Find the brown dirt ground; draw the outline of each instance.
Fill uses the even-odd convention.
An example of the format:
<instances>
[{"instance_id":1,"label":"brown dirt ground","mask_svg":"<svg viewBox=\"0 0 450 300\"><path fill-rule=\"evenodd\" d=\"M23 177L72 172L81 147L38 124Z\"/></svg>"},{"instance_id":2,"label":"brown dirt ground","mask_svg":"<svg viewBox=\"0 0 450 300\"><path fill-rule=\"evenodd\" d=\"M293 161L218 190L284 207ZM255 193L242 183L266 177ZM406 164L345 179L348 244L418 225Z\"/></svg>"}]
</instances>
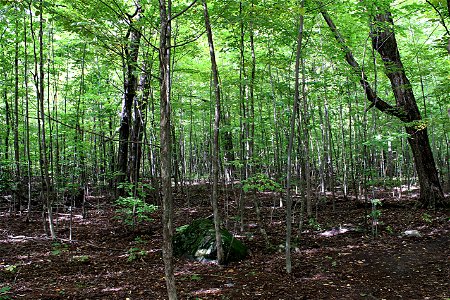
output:
<instances>
[{"instance_id":1,"label":"brown dirt ground","mask_svg":"<svg viewBox=\"0 0 450 300\"><path fill-rule=\"evenodd\" d=\"M232 217L236 214L236 192L225 192L222 197L222 210L228 218L227 228L238 235L252 252L248 259L225 266L195 262L182 258L175 258L177 286L180 299L437 299L450 300L450 220L448 212L415 209L412 199L397 200L386 194L382 204L378 237L373 237L366 218L366 208L354 200L345 200L341 197L336 198L334 212L330 200L319 203L317 224L305 222L301 236L297 239L292 253L293 271L289 276L285 271L284 250L280 249L285 237L284 208L274 207L279 201L276 195L260 194L265 228L274 247L267 250L256 220L254 209L248 200L245 231L241 233ZM166 294L161 249L161 233L159 215L155 214L155 221L130 229L114 216L114 208L108 201L92 198L88 218L82 219L79 211L74 212L73 241L69 242L69 225L67 212L58 213L57 233L59 240L57 245L45 235L41 215L36 212L28 223L22 215L0 214L0 299L166 299ZM178 195L175 200L177 207L187 207L185 199L189 198L189 208L176 209L175 218L177 227L195 218L211 215L207 188L198 188L187 195ZM323 233L338 227L358 229L327 237ZM143 250L146 255L138 255L135 260L129 261L131 248ZM404 230L419 230L421 237L402 237Z\"/></svg>"}]
</instances>

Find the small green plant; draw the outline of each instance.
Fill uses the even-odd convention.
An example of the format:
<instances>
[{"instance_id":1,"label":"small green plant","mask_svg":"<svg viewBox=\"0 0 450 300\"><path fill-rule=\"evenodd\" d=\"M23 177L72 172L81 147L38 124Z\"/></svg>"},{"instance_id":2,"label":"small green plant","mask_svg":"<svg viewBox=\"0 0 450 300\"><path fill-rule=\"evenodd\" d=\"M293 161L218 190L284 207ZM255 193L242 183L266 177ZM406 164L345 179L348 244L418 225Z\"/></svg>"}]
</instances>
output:
<instances>
[{"instance_id":1,"label":"small green plant","mask_svg":"<svg viewBox=\"0 0 450 300\"><path fill-rule=\"evenodd\" d=\"M147 204L142 200L138 198L132 197L120 197L116 200L116 204L119 208L115 211L125 224L135 227L136 225L145 221L154 221L149 215L156 211L158 207L152 204Z\"/></svg>"},{"instance_id":2,"label":"small green plant","mask_svg":"<svg viewBox=\"0 0 450 300\"><path fill-rule=\"evenodd\" d=\"M392 235L394 232L394 230L392 226L391 225L387 225L386 227L386 231L390 234Z\"/></svg>"},{"instance_id":3,"label":"small green plant","mask_svg":"<svg viewBox=\"0 0 450 300\"><path fill-rule=\"evenodd\" d=\"M308 222L308 226L314 230L316 231L320 231L321 229L321 224L317 222L317 220L316 219L312 217L313 218L309 218Z\"/></svg>"},{"instance_id":4,"label":"small green plant","mask_svg":"<svg viewBox=\"0 0 450 300\"><path fill-rule=\"evenodd\" d=\"M376 237L377 235L378 237L378 229L379 219L381 215L381 211L378 207L382 205L382 202L378 199L372 199L371 202L371 211L368 216L369 218L370 216L372 223L371 228L372 226L372 236Z\"/></svg>"},{"instance_id":5,"label":"small green plant","mask_svg":"<svg viewBox=\"0 0 450 300\"><path fill-rule=\"evenodd\" d=\"M192 276L191 274L190 280L193 281L199 281L203 278L201 276L197 274L193 274Z\"/></svg>"},{"instance_id":6,"label":"small green plant","mask_svg":"<svg viewBox=\"0 0 450 300\"><path fill-rule=\"evenodd\" d=\"M127 261L130 262L137 261L135 260L141 259L146 256L147 256L148 252L138 247L133 247L128 250L128 256Z\"/></svg>"},{"instance_id":7,"label":"small green plant","mask_svg":"<svg viewBox=\"0 0 450 300\"><path fill-rule=\"evenodd\" d=\"M335 261L333 258L334 257L328 256L325 257L330 260L332 267L336 267L337 265L336 259Z\"/></svg>"},{"instance_id":8,"label":"small green plant","mask_svg":"<svg viewBox=\"0 0 450 300\"><path fill-rule=\"evenodd\" d=\"M8 272L12 273L16 273L17 271L17 265L10 265L8 266L4 269Z\"/></svg>"},{"instance_id":9,"label":"small green plant","mask_svg":"<svg viewBox=\"0 0 450 300\"><path fill-rule=\"evenodd\" d=\"M8 300L12 298L8 295L11 289L11 287L9 286L4 286L0 288L0 300Z\"/></svg>"},{"instance_id":10,"label":"small green plant","mask_svg":"<svg viewBox=\"0 0 450 300\"><path fill-rule=\"evenodd\" d=\"M422 216L422 220L426 222L427 223L432 223L432 216L427 213L424 213Z\"/></svg>"},{"instance_id":11,"label":"small green plant","mask_svg":"<svg viewBox=\"0 0 450 300\"><path fill-rule=\"evenodd\" d=\"M185 231L187 227L188 229L189 225L190 224L185 224L187 225L183 225L176 228L175 230L177 233Z\"/></svg>"},{"instance_id":12,"label":"small green plant","mask_svg":"<svg viewBox=\"0 0 450 300\"><path fill-rule=\"evenodd\" d=\"M78 256L73 256L72 259L73 262L86 263L88 263L90 261L90 257L87 255L76 255Z\"/></svg>"},{"instance_id":13,"label":"small green plant","mask_svg":"<svg viewBox=\"0 0 450 300\"><path fill-rule=\"evenodd\" d=\"M136 236L134 240L135 243L138 244L146 244L147 242L144 238L140 236Z\"/></svg>"},{"instance_id":14,"label":"small green plant","mask_svg":"<svg viewBox=\"0 0 450 300\"><path fill-rule=\"evenodd\" d=\"M63 244L58 242L54 242L53 244L52 242L52 248L51 253L52 255L57 256L61 255L63 252L67 252L69 247L67 244Z\"/></svg>"}]
</instances>

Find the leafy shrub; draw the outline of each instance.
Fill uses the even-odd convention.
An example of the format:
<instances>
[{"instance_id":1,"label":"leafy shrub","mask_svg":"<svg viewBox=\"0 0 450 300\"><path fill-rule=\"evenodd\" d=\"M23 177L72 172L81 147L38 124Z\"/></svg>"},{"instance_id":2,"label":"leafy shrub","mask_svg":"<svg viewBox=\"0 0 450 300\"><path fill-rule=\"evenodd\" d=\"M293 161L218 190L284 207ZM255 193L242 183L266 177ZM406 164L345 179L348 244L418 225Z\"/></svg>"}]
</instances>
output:
<instances>
[{"instance_id":1,"label":"leafy shrub","mask_svg":"<svg viewBox=\"0 0 450 300\"><path fill-rule=\"evenodd\" d=\"M154 221L149 215L153 213L159 208L152 204L147 204L142 200L138 198L132 197L119 197L116 201L116 205L119 207L116 212L126 225L135 226L139 223L146 221Z\"/></svg>"},{"instance_id":2,"label":"leafy shrub","mask_svg":"<svg viewBox=\"0 0 450 300\"><path fill-rule=\"evenodd\" d=\"M133 247L128 250L128 256L127 260L128 262L132 262L147 256L148 252L138 247Z\"/></svg>"},{"instance_id":3,"label":"leafy shrub","mask_svg":"<svg viewBox=\"0 0 450 300\"><path fill-rule=\"evenodd\" d=\"M263 174L254 174L256 175L250 177L247 179L242 181L242 188L245 192L252 191L264 192L265 191L271 191L278 192L282 190L282 189L281 185L272 179L270 179L267 175Z\"/></svg>"}]
</instances>

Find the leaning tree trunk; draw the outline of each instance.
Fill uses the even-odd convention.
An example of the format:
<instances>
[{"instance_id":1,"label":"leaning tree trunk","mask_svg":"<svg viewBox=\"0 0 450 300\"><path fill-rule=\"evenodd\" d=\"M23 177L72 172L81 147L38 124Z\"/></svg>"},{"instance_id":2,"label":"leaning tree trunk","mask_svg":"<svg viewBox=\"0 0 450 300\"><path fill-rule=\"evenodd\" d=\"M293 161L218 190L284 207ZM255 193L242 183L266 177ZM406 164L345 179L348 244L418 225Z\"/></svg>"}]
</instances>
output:
<instances>
[{"instance_id":1,"label":"leaning tree trunk","mask_svg":"<svg viewBox=\"0 0 450 300\"><path fill-rule=\"evenodd\" d=\"M409 134L408 139L413 155L420 186L420 198L421 204L425 207L444 206L444 195L440 183L437 170L428 137L426 121L422 121L421 117L413 92L412 87L406 75L400 56L393 28L393 20L390 12L386 11L374 16L374 24L371 29L371 35L373 48L380 54L385 67L385 72L391 83L391 85L396 101L396 107L402 114L402 119L405 123L406 132Z\"/></svg>"},{"instance_id":2,"label":"leaning tree trunk","mask_svg":"<svg viewBox=\"0 0 450 300\"><path fill-rule=\"evenodd\" d=\"M408 141L413 153L416 170L418 174L420 186L420 201L422 206L427 207L435 207L447 205L438 177L438 173L435 164L427 133L426 123L422 121L412 89L412 87L406 75L401 61L395 36L393 30L393 22L389 11L375 16L375 24L372 28L371 36L374 48L379 52L385 65L386 74L390 80L396 101L396 106L392 106L381 99L371 87L366 77L343 38L328 14L323 5L321 5L321 13L342 49L345 54L345 59L355 72L361 76L360 83L365 92L367 100L371 102L370 107L374 107L387 114L397 118L405 123L406 130L409 135Z\"/></svg>"}]
</instances>

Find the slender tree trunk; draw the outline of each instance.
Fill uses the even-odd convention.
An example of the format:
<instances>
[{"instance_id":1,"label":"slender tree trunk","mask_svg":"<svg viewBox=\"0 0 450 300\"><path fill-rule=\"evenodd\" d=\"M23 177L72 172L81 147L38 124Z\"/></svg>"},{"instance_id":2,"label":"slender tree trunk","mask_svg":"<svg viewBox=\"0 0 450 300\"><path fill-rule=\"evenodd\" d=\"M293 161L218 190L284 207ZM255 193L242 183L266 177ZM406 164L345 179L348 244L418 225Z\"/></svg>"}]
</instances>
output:
<instances>
[{"instance_id":1,"label":"slender tree trunk","mask_svg":"<svg viewBox=\"0 0 450 300\"><path fill-rule=\"evenodd\" d=\"M38 119L40 131L40 163L42 178L42 193L45 201L44 201L47 212L48 222L50 234L53 239L56 239L56 236L53 224L52 205L52 198L50 194L52 188L50 184L49 165L48 161L45 122L44 88L44 58L43 47L44 49L43 40L43 0L39 0L39 9L40 13L38 41L39 45L39 57L34 50L35 62L35 75L36 89L38 101L39 115ZM31 3L30 5L30 12L31 10ZM31 18L31 25L33 21Z\"/></svg>"},{"instance_id":2,"label":"slender tree trunk","mask_svg":"<svg viewBox=\"0 0 450 300\"><path fill-rule=\"evenodd\" d=\"M221 222L218 205L218 194L219 172L220 159L219 156L219 137L220 115L220 105L221 97L219 81L219 77L214 48L212 32L210 23L208 10L206 0L203 0L203 8L205 24L207 34L210 53L211 65L215 98L215 108L213 145L212 156L213 189L212 192L212 203L214 219L217 254L217 259L219 264L223 264L225 260L222 244L222 239L220 226Z\"/></svg>"},{"instance_id":3,"label":"slender tree trunk","mask_svg":"<svg viewBox=\"0 0 450 300\"><path fill-rule=\"evenodd\" d=\"M254 5L253 0L251 1L252 13L250 23L250 40L251 62L251 69L249 87L249 106L248 139L248 157L251 163L249 169L249 176L253 176L255 163L254 159L255 137L255 119L254 96L255 83L256 69L256 60L254 38L254 26L253 17Z\"/></svg>"},{"instance_id":4,"label":"slender tree trunk","mask_svg":"<svg viewBox=\"0 0 450 300\"><path fill-rule=\"evenodd\" d=\"M24 23L23 28L24 26L24 72L25 98L25 120L26 124L25 128L26 134L25 142L27 162L27 181L28 185L27 188L28 192L27 215L26 219L29 221L31 210L31 185L32 181L31 176L31 166L32 164L30 146L30 128L29 107L29 103L28 84L29 80L28 75L28 57L27 34L27 23L26 18L27 14L24 13L23 21Z\"/></svg>"},{"instance_id":5,"label":"slender tree trunk","mask_svg":"<svg viewBox=\"0 0 450 300\"><path fill-rule=\"evenodd\" d=\"M11 119L10 121L11 115L11 111L8 99L7 82L8 79L6 70L5 72L4 70L4 80L5 84L3 88L3 94L5 106L5 136L4 145L5 143L4 154L4 159L7 161L9 158L9 145L11 126Z\"/></svg>"},{"instance_id":6,"label":"slender tree trunk","mask_svg":"<svg viewBox=\"0 0 450 300\"><path fill-rule=\"evenodd\" d=\"M19 18L18 14L20 9L16 8L15 29L16 29L15 42L14 70L15 75L14 96L14 142L14 151L16 174L16 182L18 185L17 189L20 193L21 189L21 176L20 163L19 132L19 104L18 106L19 100Z\"/></svg>"},{"instance_id":7,"label":"slender tree trunk","mask_svg":"<svg viewBox=\"0 0 450 300\"><path fill-rule=\"evenodd\" d=\"M294 101L290 123L290 130L287 154L287 165L286 196L286 243L285 247L286 265L286 273L292 273L291 250L292 221L292 209L291 186L291 176L292 164L291 160L292 154L295 131L295 126L296 114L299 106L300 96L300 67L302 50L301 52L303 37L303 29L304 17L302 12L299 18L299 25L297 41L297 45L295 67L294 71L295 73ZM304 0L301 0L301 8L303 8Z\"/></svg>"},{"instance_id":8,"label":"slender tree trunk","mask_svg":"<svg viewBox=\"0 0 450 300\"><path fill-rule=\"evenodd\" d=\"M248 137L248 132L247 107L245 99L246 90L246 86L244 82L246 78L245 69L245 55L244 40L245 36L244 29L243 3L240 1L239 11L240 19L240 60L239 79L240 113L240 159L242 164L241 169L241 180L247 179L248 175L248 163L247 159L246 146L249 143L245 141ZM240 206L244 206L244 198L243 196L240 202Z\"/></svg>"},{"instance_id":9,"label":"slender tree trunk","mask_svg":"<svg viewBox=\"0 0 450 300\"><path fill-rule=\"evenodd\" d=\"M160 147L161 175L161 188L163 207L163 243L162 247L163 253L163 259L165 267L165 277L169 300L173 300L177 299L173 261L173 247L172 243L173 233L173 204L171 178L171 160L172 156L171 149L171 139L170 135L171 131L170 84L170 48L171 28L170 24L171 10L171 0L159 0L160 10L160 43L159 47L160 75L161 84L160 87Z\"/></svg>"}]
</instances>

